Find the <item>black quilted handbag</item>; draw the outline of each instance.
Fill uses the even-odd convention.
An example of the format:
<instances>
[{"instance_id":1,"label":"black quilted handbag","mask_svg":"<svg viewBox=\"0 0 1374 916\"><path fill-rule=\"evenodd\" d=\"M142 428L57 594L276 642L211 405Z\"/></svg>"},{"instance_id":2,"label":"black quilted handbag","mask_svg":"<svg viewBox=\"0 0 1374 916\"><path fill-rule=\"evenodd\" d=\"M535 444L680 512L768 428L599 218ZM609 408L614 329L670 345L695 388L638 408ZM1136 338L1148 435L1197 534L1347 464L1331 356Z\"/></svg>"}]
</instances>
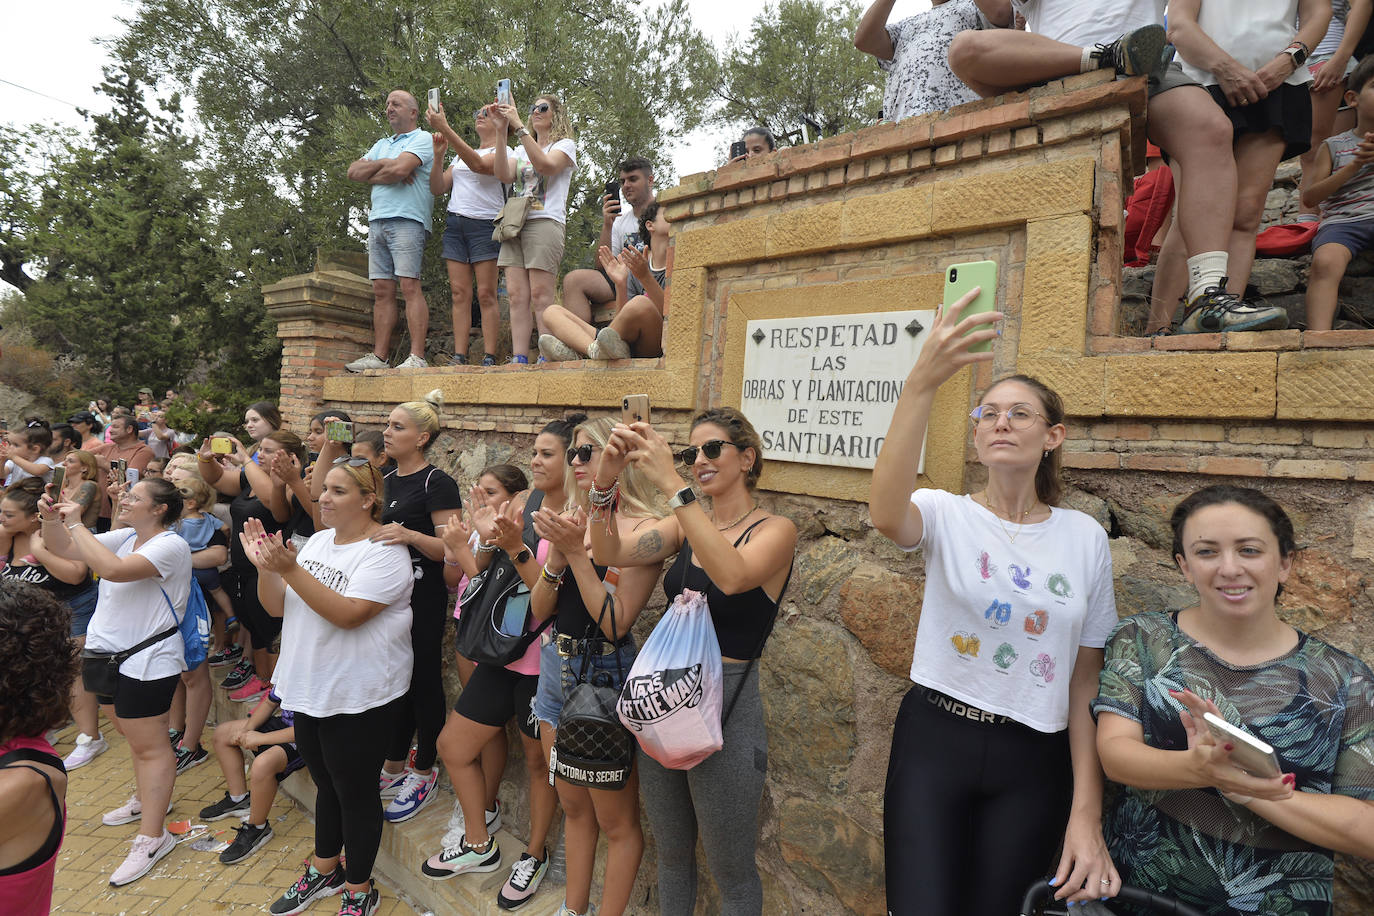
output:
<instances>
[{"instance_id":1,"label":"black quilted handbag","mask_svg":"<svg viewBox=\"0 0 1374 916\"><path fill-rule=\"evenodd\" d=\"M595 638L585 640L577 682L566 692L550 763L551 773L573 785L614 791L625 786L632 770L636 742L618 718L616 706L625 676L617 653L617 678L613 680L610 672L592 669L591 662ZM616 633L613 599L608 593L597 622L597 631L609 608L613 638Z\"/></svg>"}]
</instances>

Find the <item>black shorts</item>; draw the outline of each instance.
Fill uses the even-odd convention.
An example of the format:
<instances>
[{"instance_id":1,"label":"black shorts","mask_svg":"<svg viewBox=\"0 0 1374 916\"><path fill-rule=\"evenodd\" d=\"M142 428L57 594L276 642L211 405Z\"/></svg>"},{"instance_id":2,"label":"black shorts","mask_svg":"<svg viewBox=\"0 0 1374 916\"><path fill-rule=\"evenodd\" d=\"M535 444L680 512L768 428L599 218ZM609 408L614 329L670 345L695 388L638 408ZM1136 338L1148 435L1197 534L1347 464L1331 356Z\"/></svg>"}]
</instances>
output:
<instances>
[{"instance_id":1,"label":"black shorts","mask_svg":"<svg viewBox=\"0 0 1374 916\"><path fill-rule=\"evenodd\" d=\"M113 705L117 717L123 719L134 719L154 717L165 714L170 710L176 689L182 677L178 674L159 679L145 681L129 677L121 673L117 679L115 697L97 696L98 704L103 705Z\"/></svg>"},{"instance_id":2,"label":"black shorts","mask_svg":"<svg viewBox=\"0 0 1374 916\"><path fill-rule=\"evenodd\" d=\"M1208 86L1207 90L1232 123L1234 137L1239 138L1242 134L1278 131L1285 144L1282 158L1287 159L1310 150L1312 112L1310 91L1306 85L1295 85L1284 83L1258 102L1232 107L1219 86Z\"/></svg>"},{"instance_id":3,"label":"black shorts","mask_svg":"<svg viewBox=\"0 0 1374 916\"><path fill-rule=\"evenodd\" d=\"M253 752L255 758L262 753L272 747L280 747L286 755L287 766L275 776L277 782L281 782L296 771L304 767L305 763L294 742L284 742L276 745L264 745ZM283 721L279 715L272 715L256 730L265 734L293 727Z\"/></svg>"},{"instance_id":4,"label":"black shorts","mask_svg":"<svg viewBox=\"0 0 1374 916\"><path fill-rule=\"evenodd\" d=\"M480 724L501 728L515 715L519 730L529 738L539 739L538 722L533 714L532 706L539 682L539 675L523 675L503 667L479 663L458 698L454 708L458 714Z\"/></svg>"},{"instance_id":5,"label":"black shorts","mask_svg":"<svg viewBox=\"0 0 1374 916\"><path fill-rule=\"evenodd\" d=\"M221 587L221 577L218 569L214 567L192 569L192 575L205 593L205 598L210 601L209 593ZM213 611L218 611L218 605L211 602L210 606Z\"/></svg>"}]
</instances>

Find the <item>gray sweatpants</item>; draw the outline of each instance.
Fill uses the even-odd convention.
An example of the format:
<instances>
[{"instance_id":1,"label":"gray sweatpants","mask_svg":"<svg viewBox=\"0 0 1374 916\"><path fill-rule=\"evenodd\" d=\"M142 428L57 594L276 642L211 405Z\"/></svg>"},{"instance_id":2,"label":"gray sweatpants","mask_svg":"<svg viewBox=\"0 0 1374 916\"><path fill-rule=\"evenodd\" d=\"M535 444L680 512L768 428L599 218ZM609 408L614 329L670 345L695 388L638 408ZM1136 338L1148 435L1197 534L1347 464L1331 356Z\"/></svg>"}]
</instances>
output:
<instances>
[{"instance_id":1,"label":"gray sweatpants","mask_svg":"<svg viewBox=\"0 0 1374 916\"><path fill-rule=\"evenodd\" d=\"M754 663L724 730L723 748L688 771L666 769L642 752L639 756L641 794L657 846L659 906L663 916L692 916L697 882L695 852L699 828L708 863L722 897L721 916L757 916L762 911L763 891L755 859L758 815L767 768L767 738L758 683L758 663ZM723 715L738 687L748 664L728 661L723 667Z\"/></svg>"}]
</instances>

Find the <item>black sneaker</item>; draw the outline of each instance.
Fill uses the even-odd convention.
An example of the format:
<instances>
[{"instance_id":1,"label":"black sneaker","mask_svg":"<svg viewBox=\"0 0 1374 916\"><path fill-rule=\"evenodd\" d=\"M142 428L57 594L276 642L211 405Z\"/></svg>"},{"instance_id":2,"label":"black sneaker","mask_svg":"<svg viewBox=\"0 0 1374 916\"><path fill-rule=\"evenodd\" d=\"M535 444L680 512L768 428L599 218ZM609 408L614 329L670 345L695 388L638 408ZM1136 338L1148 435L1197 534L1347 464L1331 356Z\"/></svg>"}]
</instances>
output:
<instances>
[{"instance_id":1,"label":"black sneaker","mask_svg":"<svg viewBox=\"0 0 1374 916\"><path fill-rule=\"evenodd\" d=\"M202 809L199 814L200 819L206 821L215 821L232 816L248 816L250 808L251 793L245 795L243 799L235 802L227 791L223 798L219 801Z\"/></svg>"},{"instance_id":2,"label":"black sneaker","mask_svg":"<svg viewBox=\"0 0 1374 916\"><path fill-rule=\"evenodd\" d=\"M247 858L272 839L274 835L270 825L254 826L246 823L238 828L234 839L226 849L221 852L219 858L222 864L234 864Z\"/></svg>"},{"instance_id":3,"label":"black sneaker","mask_svg":"<svg viewBox=\"0 0 1374 916\"><path fill-rule=\"evenodd\" d=\"M1109 69L1114 71L1119 78L1142 75L1157 77L1169 63L1173 56L1172 47L1166 54L1167 38L1165 28L1153 23L1125 34L1111 43L1097 45L1089 57L1097 62L1097 69Z\"/></svg>"},{"instance_id":4,"label":"black sneaker","mask_svg":"<svg viewBox=\"0 0 1374 916\"><path fill-rule=\"evenodd\" d=\"M366 893L356 894L345 889L337 916L371 916L376 910L379 904L379 892L374 885Z\"/></svg>"},{"instance_id":5,"label":"black sneaker","mask_svg":"<svg viewBox=\"0 0 1374 916\"><path fill-rule=\"evenodd\" d=\"M1238 296L1226 291L1224 278L1220 285L1207 288L1189 303L1183 319L1178 328L1178 333L1210 333L1236 331L1282 330L1288 326L1288 316L1283 308L1275 306L1259 306L1245 302Z\"/></svg>"},{"instance_id":6,"label":"black sneaker","mask_svg":"<svg viewBox=\"0 0 1374 916\"><path fill-rule=\"evenodd\" d=\"M176 750L184 734L184 730L173 729L169 728L168 733L169 742L174 750Z\"/></svg>"},{"instance_id":7,"label":"black sneaker","mask_svg":"<svg viewBox=\"0 0 1374 916\"><path fill-rule=\"evenodd\" d=\"M252 661L245 657L236 664L220 685L224 689L233 690L242 686L256 674Z\"/></svg>"},{"instance_id":8,"label":"black sneaker","mask_svg":"<svg viewBox=\"0 0 1374 916\"><path fill-rule=\"evenodd\" d=\"M448 362L448 366L465 366L469 364L468 355L455 353L450 356Z\"/></svg>"},{"instance_id":9,"label":"black sneaker","mask_svg":"<svg viewBox=\"0 0 1374 916\"><path fill-rule=\"evenodd\" d=\"M328 875L317 872L312 865L308 865L296 883L281 897L270 905L269 912L277 916L289 916L303 911L316 900L336 895L344 892L345 878L342 867L337 867Z\"/></svg>"},{"instance_id":10,"label":"black sneaker","mask_svg":"<svg viewBox=\"0 0 1374 916\"><path fill-rule=\"evenodd\" d=\"M208 752L199 745L191 749L179 747L175 748L176 764L176 773L180 774L199 764L208 758Z\"/></svg>"},{"instance_id":11,"label":"black sneaker","mask_svg":"<svg viewBox=\"0 0 1374 916\"><path fill-rule=\"evenodd\" d=\"M209 655L207 662L210 667L222 667L234 664L240 660L243 654L242 647L236 644L231 644L222 650Z\"/></svg>"}]
</instances>

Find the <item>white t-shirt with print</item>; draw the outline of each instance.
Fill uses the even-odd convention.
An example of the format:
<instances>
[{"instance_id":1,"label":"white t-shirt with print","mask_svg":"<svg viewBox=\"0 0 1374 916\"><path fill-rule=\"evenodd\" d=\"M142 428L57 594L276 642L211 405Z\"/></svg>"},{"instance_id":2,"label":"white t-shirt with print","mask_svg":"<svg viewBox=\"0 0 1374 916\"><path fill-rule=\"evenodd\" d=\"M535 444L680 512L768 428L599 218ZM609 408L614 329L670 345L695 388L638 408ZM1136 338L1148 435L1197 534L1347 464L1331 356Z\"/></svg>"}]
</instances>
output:
<instances>
[{"instance_id":1,"label":"white t-shirt with print","mask_svg":"<svg viewBox=\"0 0 1374 916\"><path fill-rule=\"evenodd\" d=\"M22 480L37 476L28 472L12 461L5 461L5 467L6 475L4 481L4 486L9 487ZM51 482L53 470L55 466L53 459L47 456L41 456L34 461L47 468L42 475L43 480L47 483Z\"/></svg>"},{"instance_id":2,"label":"white t-shirt with print","mask_svg":"<svg viewBox=\"0 0 1374 916\"><path fill-rule=\"evenodd\" d=\"M552 219L566 225L566 208L571 176L576 167L577 150L575 142L569 137L556 142L546 150L549 154L560 152L565 153L571 162L570 166L551 176L540 175L530 162L523 141L515 150L514 156L517 171L512 193L517 196L527 196L533 199L526 219Z\"/></svg>"},{"instance_id":3,"label":"white t-shirt with print","mask_svg":"<svg viewBox=\"0 0 1374 916\"><path fill-rule=\"evenodd\" d=\"M361 625L351 629L342 629L319 615L288 586L285 594L281 652L273 678L284 709L320 718L335 715L358 713L380 706L404 694L409 688L413 663L410 599L413 583L409 550L402 544L378 544L366 539L344 545L335 545L333 528L314 533L299 554L296 562L318 580L342 596L386 604L385 609Z\"/></svg>"},{"instance_id":4,"label":"white t-shirt with print","mask_svg":"<svg viewBox=\"0 0 1374 916\"><path fill-rule=\"evenodd\" d=\"M1272 60L1290 44L1294 37L1298 0L1206 0L1200 5L1198 25L1214 43L1243 66L1255 70ZM1192 65L1180 51L1178 57L1186 74L1206 86L1217 85L1218 81L1211 72ZM1301 85L1311 82L1314 77L1306 66L1300 66L1284 81L1291 85Z\"/></svg>"},{"instance_id":5,"label":"white t-shirt with print","mask_svg":"<svg viewBox=\"0 0 1374 916\"><path fill-rule=\"evenodd\" d=\"M1096 0L1090 3L1079 0L1011 0L1013 10L1025 17L1028 31L1081 48L1112 42L1126 33L1145 26L1164 23L1165 0Z\"/></svg>"},{"instance_id":6,"label":"white t-shirt with print","mask_svg":"<svg viewBox=\"0 0 1374 916\"><path fill-rule=\"evenodd\" d=\"M1009 717L1039 731L1053 734L1067 727L1070 677L1079 647L1102 648L1117 621L1110 554L1105 531L1091 517L1073 510L1052 508L1049 520L1018 527L1002 520L968 496L957 496L937 489L920 489L911 495L923 521L923 541L908 550L921 549L925 556L926 579L910 679L979 708Z\"/></svg>"},{"instance_id":7,"label":"white t-shirt with print","mask_svg":"<svg viewBox=\"0 0 1374 916\"><path fill-rule=\"evenodd\" d=\"M475 172L459 157L455 157L452 163L452 189L448 204L448 211L474 219L494 220L504 204L504 190L500 181L493 175L486 175ZM480 156L486 156L494 152L494 147L485 147L474 151Z\"/></svg>"},{"instance_id":8,"label":"white t-shirt with print","mask_svg":"<svg viewBox=\"0 0 1374 916\"><path fill-rule=\"evenodd\" d=\"M87 629L87 648L106 652L122 652L177 623L185 615L192 574L191 550L186 541L170 530L155 535L135 550L136 533L125 527L96 535L96 540L122 558L135 553L151 562L157 571L157 576L128 582L116 582L106 578L99 579L97 607ZM123 663L119 672L128 677L148 681L176 675L186 669L184 644L180 634L175 634L134 655ZM168 601L175 606L175 618Z\"/></svg>"},{"instance_id":9,"label":"white t-shirt with print","mask_svg":"<svg viewBox=\"0 0 1374 916\"><path fill-rule=\"evenodd\" d=\"M628 245L638 245L647 241L639 237L639 218L635 214L633 209L621 199L622 213L612 222L610 238L610 250L613 255L617 255Z\"/></svg>"},{"instance_id":10,"label":"white t-shirt with print","mask_svg":"<svg viewBox=\"0 0 1374 916\"><path fill-rule=\"evenodd\" d=\"M992 27L973 0L951 0L885 27L894 46L893 59L879 61L879 65L888 75L884 93L883 116L895 121L933 111L938 111L980 98L951 71L948 61L949 46L957 34L964 31Z\"/></svg>"}]
</instances>

